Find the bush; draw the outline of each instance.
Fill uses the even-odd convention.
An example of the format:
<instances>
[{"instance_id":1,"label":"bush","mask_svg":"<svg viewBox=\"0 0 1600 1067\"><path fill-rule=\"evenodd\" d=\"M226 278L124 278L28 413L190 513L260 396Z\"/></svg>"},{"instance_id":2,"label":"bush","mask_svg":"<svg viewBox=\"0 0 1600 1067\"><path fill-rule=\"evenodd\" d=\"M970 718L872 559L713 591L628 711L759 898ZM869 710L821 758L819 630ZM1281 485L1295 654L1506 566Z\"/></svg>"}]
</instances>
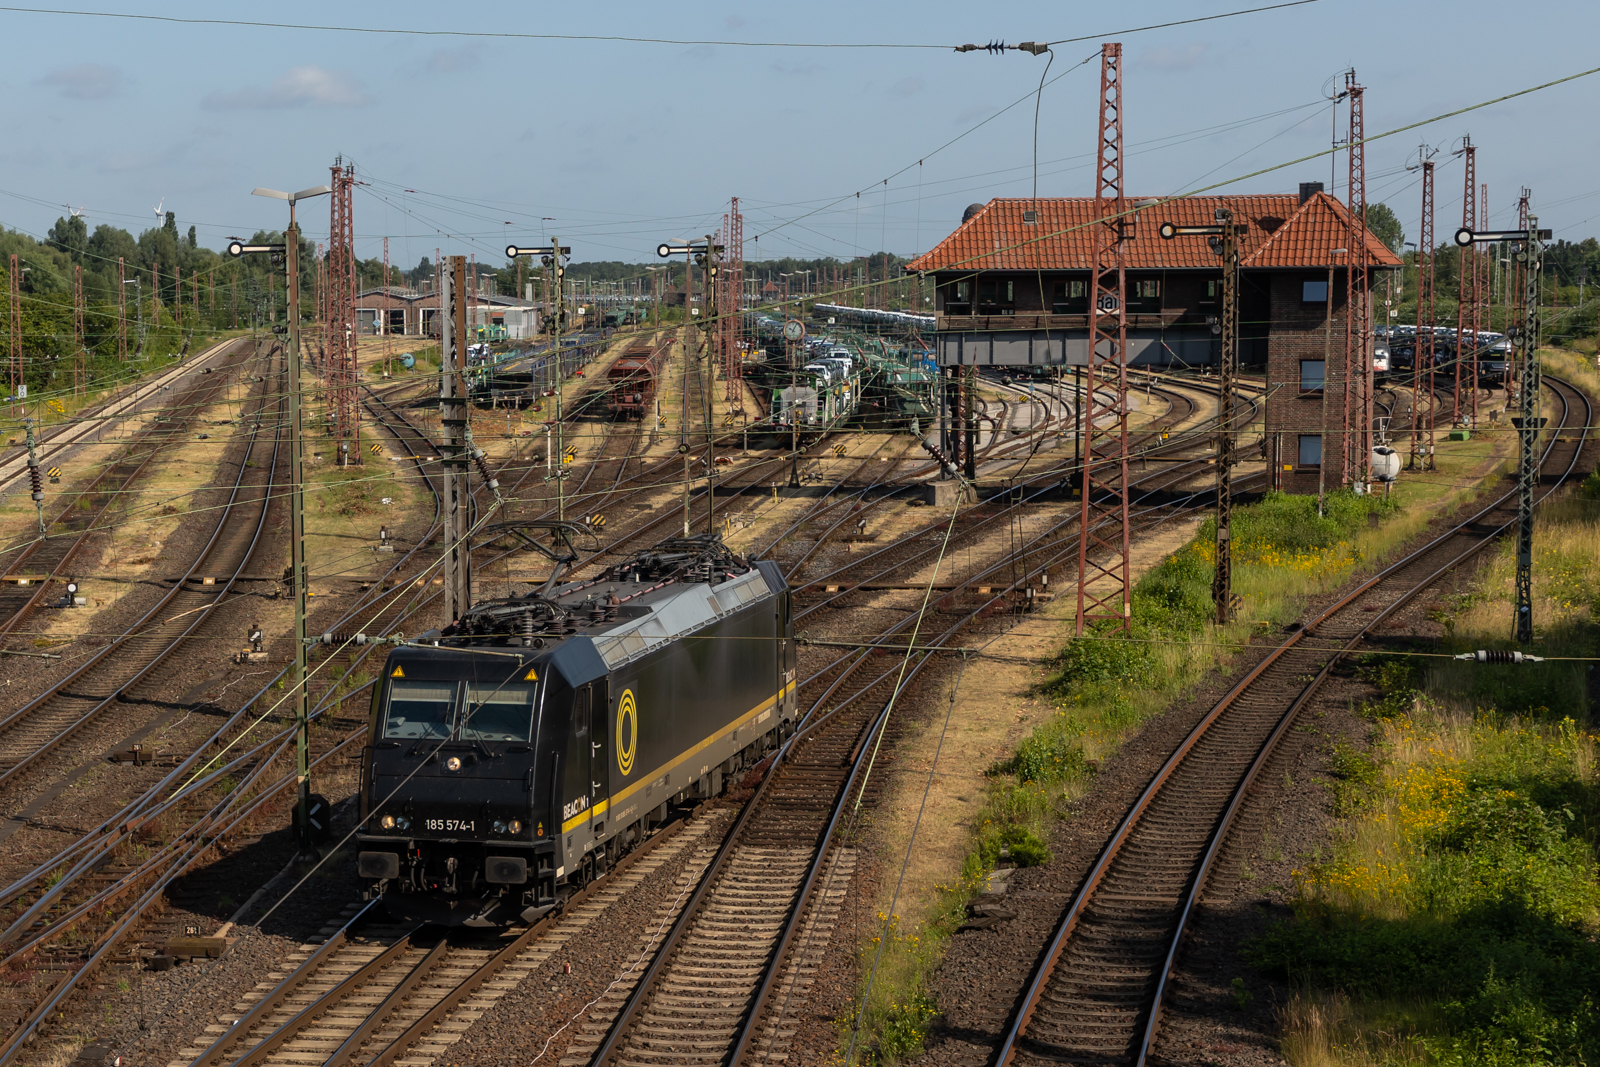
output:
<instances>
[{"instance_id":1,"label":"bush","mask_svg":"<svg viewBox=\"0 0 1600 1067\"><path fill-rule=\"evenodd\" d=\"M1134 628L1140 636L1154 636L1162 634L1184 635L1196 632L1214 617L1215 609L1212 598L1213 564L1196 544L1191 544L1168 558L1145 575L1135 588L1132 599Z\"/></svg>"},{"instance_id":2,"label":"bush","mask_svg":"<svg viewBox=\"0 0 1600 1067\"><path fill-rule=\"evenodd\" d=\"M927 1034L938 1014L936 1006L924 992L916 991L911 994L906 1003L891 1005L877 1022L875 1048L858 1062L866 1064L893 1064L901 1060L916 1058L922 1054Z\"/></svg>"},{"instance_id":3,"label":"bush","mask_svg":"<svg viewBox=\"0 0 1600 1067\"><path fill-rule=\"evenodd\" d=\"M1154 662L1151 649L1147 645L1118 640L1107 635L1073 638L1055 659L1056 675L1053 687L1059 690L1079 685L1118 686L1131 684L1147 676Z\"/></svg>"},{"instance_id":4,"label":"bush","mask_svg":"<svg viewBox=\"0 0 1600 1067\"><path fill-rule=\"evenodd\" d=\"M985 836L978 850L979 858L985 870L994 869L1001 861L1003 848L1013 865L1020 867L1040 866L1049 863L1053 857L1046 843L1033 831L1021 825L1011 824L1000 827Z\"/></svg>"},{"instance_id":5,"label":"bush","mask_svg":"<svg viewBox=\"0 0 1600 1067\"><path fill-rule=\"evenodd\" d=\"M1580 486L1580 491L1583 496L1589 499L1600 499L1600 471L1595 471L1586 477Z\"/></svg>"},{"instance_id":6,"label":"bush","mask_svg":"<svg viewBox=\"0 0 1600 1067\"><path fill-rule=\"evenodd\" d=\"M990 774L1012 774L1020 784L1036 783L1049 784L1075 780L1087 776L1088 766L1080 744L1060 731L1042 727L1023 740L1011 759L994 764L990 770Z\"/></svg>"},{"instance_id":7,"label":"bush","mask_svg":"<svg viewBox=\"0 0 1600 1067\"><path fill-rule=\"evenodd\" d=\"M1380 1003L1427 1003L1436 1020L1414 1044L1429 1061L1448 1064L1575 1064L1600 1062L1600 1025L1593 994L1600 986L1600 944L1594 935L1600 912L1600 873L1593 850L1600 796L1594 771L1594 740L1569 719L1543 727L1482 712L1472 723L1445 731L1420 716L1396 719L1383 726L1389 759L1381 762L1349 746L1336 746L1331 768L1360 816L1329 856L1296 873L1301 887L1296 919L1275 926L1245 950L1256 965L1282 976ZM1407 680L1403 665L1386 666L1374 661L1359 666L1397 683Z\"/></svg>"}]
</instances>

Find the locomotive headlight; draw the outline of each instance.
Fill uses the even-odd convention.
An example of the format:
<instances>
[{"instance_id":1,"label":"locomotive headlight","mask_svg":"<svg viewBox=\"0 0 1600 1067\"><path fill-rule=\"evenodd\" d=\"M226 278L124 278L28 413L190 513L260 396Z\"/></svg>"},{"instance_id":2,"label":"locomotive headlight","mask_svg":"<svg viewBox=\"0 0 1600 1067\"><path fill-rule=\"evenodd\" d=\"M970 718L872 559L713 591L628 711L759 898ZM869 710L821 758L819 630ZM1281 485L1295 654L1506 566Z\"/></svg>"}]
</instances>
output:
<instances>
[{"instance_id":1,"label":"locomotive headlight","mask_svg":"<svg viewBox=\"0 0 1600 1067\"><path fill-rule=\"evenodd\" d=\"M510 833L515 834L519 833L523 830L523 825L519 819L511 819L507 827Z\"/></svg>"},{"instance_id":2,"label":"locomotive headlight","mask_svg":"<svg viewBox=\"0 0 1600 1067\"><path fill-rule=\"evenodd\" d=\"M446 768L450 771L459 771L463 763L459 757L451 756L446 761Z\"/></svg>"},{"instance_id":3,"label":"locomotive headlight","mask_svg":"<svg viewBox=\"0 0 1600 1067\"><path fill-rule=\"evenodd\" d=\"M401 815L396 818L396 825L399 830L409 830L412 821L407 816Z\"/></svg>"},{"instance_id":4,"label":"locomotive headlight","mask_svg":"<svg viewBox=\"0 0 1600 1067\"><path fill-rule=\"evenodd\" d=\"M381 827L386 830L391 830L396 828L397 822L396 817L392 815L386 815L381 818L380 823Z\"/></svg>"},{"instance_id":5,"label":"locomotive headlight","mask_svg":"<svg viewBox=\"0 0 1600 1067\"><path fill-rule=\"evenodd\" d=\"M495 833L506 833L507 826L504 820L496 819L491 823L492 829Z\"/></svg>"}]
</instances>

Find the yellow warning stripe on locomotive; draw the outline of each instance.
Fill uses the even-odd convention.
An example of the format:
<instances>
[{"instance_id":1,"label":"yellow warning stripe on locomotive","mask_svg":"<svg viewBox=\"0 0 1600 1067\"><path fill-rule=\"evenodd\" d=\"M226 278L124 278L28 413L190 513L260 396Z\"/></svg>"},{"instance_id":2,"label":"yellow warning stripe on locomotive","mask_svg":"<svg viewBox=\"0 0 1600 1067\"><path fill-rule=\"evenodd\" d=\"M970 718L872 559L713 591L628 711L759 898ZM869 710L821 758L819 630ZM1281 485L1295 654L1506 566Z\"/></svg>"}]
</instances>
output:
<instances>
[{"instance_id":1,"label":"yellow warning stripe on locomotive","mask_svg":"<svg viewBox=\"0 0 1600 1067\"><path fill-rule=\"evenodd\" d=\"M764 712L776 705L781 698L796 688L796 683L790 682L777 695L764 701L731 723L721 731L684 750L667 761L664 766L676 765L702 751L729 733L742 727ZM566 833L587 821L601 816L614 804L619 805L644 787L647 783L639 780L612 797L598 802L589 809L563 822L560 831Z\"/></svg>"}]
</instances>

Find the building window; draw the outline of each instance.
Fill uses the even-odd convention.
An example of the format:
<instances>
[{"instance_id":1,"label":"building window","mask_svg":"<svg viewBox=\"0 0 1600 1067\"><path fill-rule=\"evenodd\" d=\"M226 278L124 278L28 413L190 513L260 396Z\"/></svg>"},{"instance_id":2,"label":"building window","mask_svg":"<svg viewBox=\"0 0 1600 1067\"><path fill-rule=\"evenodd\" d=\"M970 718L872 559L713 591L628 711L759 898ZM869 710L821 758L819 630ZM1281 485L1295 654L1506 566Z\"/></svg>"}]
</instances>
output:
<instances>
[{"instance_id":1,"label":"building window","mask_svg":"<svg viewBox=\"0 0 1600 1067\"><path fill-rule=\"evenodd\" d=\"M1159 312L1161 305L1161 280L1154 278L1130 279L1128 286L1128 297L1131 311Z\"/></svg>"},{"instance_id":2,"label":"building window","mask_svg":"<svg viewBox=\"0 0 1600 1067\"><path fill-rule=\"evenodd\" d=\"M1300 360L1300 390L1305 391L1320 391L1324 388L1325 380L1325 360Z\"/></svg>"},{"instance_id":3,"label":"building window","mask_svg":"<svg viewBox=\"0 0 1600 1067\"><path fill-rule=\"evenodd\" d=\"M1317 468L1321 466L1322 458L1322 435L1298 435L1298 466Z\"/></svg>"},{"instance_id":4,"label":"building window","mask_svg":"<svg viewBox=\"0 0 1600 1067\"><path fill-rule=\"evenodd\" d=\"M1200 303L1209 304L1216 303L1219 299L1221 284L1219 279L1208 279L1203 282L1201 292Z\"/></svg>"},{"instance_id":5,"label":"building window","mask_svg":"<svg viewBox=\"0 0 1600 1067\"><path fill-rule=\"evenodd\" d=\"M978 315L1010 314L1014 308L1014 295L1015 283L1011 280L984 280L979 283Z\"/></svg>"},{"instance_id":6,"label":"building window","mask_svg":"<svg viewBox=\"0 0 1600 1067\"><path fill-rule=\"evenodd\" d=\"M1302 302L1307 303L1328 303L1328 283L1324 280L1306 281L1302 283L1303 289Z\"/></svg>"},{"instance_id":7,"label":"building window","mask_svg":"<svg viewBox=\"0 0 1600 1067\"><path fill-rule=\"evenodd\" d=\"M971 315L971 281L957 281L944 287L944 310L951 315Z\"/></svg>"},{"instance_id":8,"label":"building window","mask_svg":"<svg viewBox=\"0 0 1600 1067\"><path fill-rule=\"evenodd\" d=\"M1054 287L1052 309L1054 314L1086 314L1088 309L1088 281L1080 279L1055 282Z\"/></svg>"}]
</instances>

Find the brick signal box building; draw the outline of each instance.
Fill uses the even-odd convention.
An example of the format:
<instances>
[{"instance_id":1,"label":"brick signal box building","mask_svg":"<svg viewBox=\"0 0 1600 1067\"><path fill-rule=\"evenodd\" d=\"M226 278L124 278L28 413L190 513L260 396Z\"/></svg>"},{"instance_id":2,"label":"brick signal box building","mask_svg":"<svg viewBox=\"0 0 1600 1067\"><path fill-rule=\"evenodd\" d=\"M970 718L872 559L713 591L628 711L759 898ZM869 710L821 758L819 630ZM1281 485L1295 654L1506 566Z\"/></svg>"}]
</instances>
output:
<instances>
[{"instance_id":1,"label":"brick signal box building","mask_svg":"<svg viewBox=\"0 0 1600 1067\"><path fill-rule=\"evenodd\" d=\"M1128 364L1178 369L1215 365L1219 352L1221 263L1204 238L1161 239L1160 224L1212 225L1217 208L1228 208L1240 226L1239 356L1241 368L1268 375L1267 445L1276 487L1292 492L1316 492L1324 439L1332 456L1339 454L1334 436L1343 433L1343 401L1324 403L1324 384L1342 389L1350 212L1316 183L1305 183L1298 194L1182 198L1136 210L1127 231L1126 264ZM1094 198L998 199L968 209L960 228L906 268L932 276L936 289L936 357L942 367L1065 367L1086 365L1089 341L1088 300L1092 289ZM1401 261L1362 226L1369 266L1367 301L1384 271L1400 269ZM1364 338L1366 373L1370 375L1372 338Z\"/></svg>"}]
</instances>

